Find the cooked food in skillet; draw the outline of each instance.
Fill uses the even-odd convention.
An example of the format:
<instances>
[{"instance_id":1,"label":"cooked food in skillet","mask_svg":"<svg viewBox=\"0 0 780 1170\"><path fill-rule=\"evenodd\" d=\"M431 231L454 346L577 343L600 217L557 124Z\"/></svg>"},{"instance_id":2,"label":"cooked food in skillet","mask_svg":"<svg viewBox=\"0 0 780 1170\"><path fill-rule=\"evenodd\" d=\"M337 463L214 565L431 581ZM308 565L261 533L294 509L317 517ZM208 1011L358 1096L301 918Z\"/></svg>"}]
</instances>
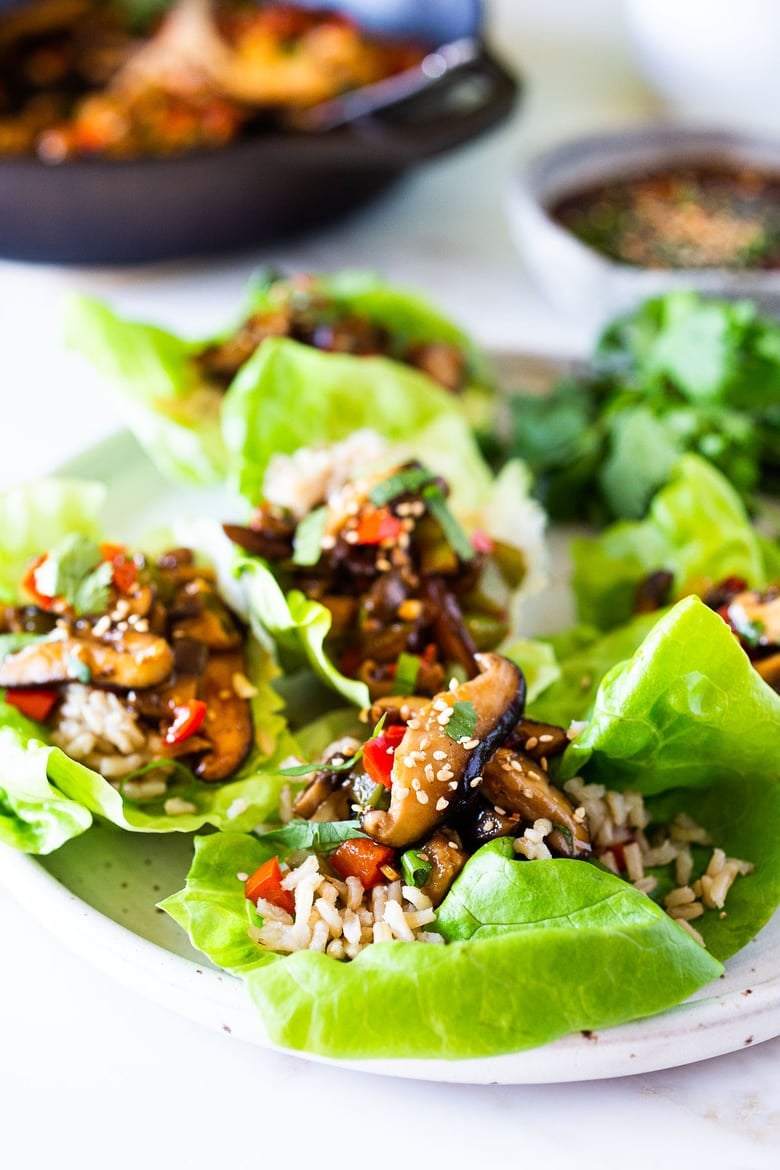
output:
<instances>
[{"instance_id":1,"label":"cooked food in skillet","mask_svg":"<svg viewBox=\"0 0 780 1170\"><path fill-rule=\"evenodd\" d=\"M351 20L335 12L297 8L294 4L256 3L243 0L180 0L169 9L165 3L139 7L129 0L33 0L0 18L0 154L34 154L50 164L81 157L134 158L223 145L250 127L277 122L284 111L306 107L402 71L419 61L425 52L414 45L382 42L363 34Z\"/></svg>"}]
</instances>

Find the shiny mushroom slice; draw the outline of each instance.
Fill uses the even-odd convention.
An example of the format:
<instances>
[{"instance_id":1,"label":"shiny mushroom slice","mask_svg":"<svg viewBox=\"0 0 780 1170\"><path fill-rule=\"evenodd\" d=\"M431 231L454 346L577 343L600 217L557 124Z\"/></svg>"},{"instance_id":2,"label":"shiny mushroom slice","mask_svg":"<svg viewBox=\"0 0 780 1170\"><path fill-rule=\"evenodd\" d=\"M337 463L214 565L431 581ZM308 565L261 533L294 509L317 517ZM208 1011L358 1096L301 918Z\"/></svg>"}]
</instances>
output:
<instances>
[{"instance_id":1,"label":"shiny mushroom slice","mask_svg":"<svg viewBox=\"0 0 780 1170\"><path fill-rule=\"evenodd\" d=\"M0 687L35 687L77 681L122 689L138 689L157 686L170 676L174 662L173 652L165 640L149 633L128 630L123 632L111 631L103 638L69 636L49 638L30 644L0 663Z\"/></svg>"},{"instance_id":2,"label":"shiny mushroom slice","mask_svg":"<svg viewBox=\"0 0 780 1170\"><path fill-rule=\"evenodd\" d=\"M437 830L418 851L430 862L431 869L420 891L429 897L434 908L440 904L468 859L468 854L463 846L457 833L453 830Z\"/></svg>"},{"instance_id":3,"label":"shiny mushroom slice","mask_svg":"<svg viewBox=\"0 0 780 1170\"><path fill-rule=\"evenodd\" d=\"M232 775L241 765L251 749L253 738L252 714L249 702L236 693L233 681L236 675L245 673L243 655L239 652L211 654L200 682L200 697L207 705L206 719L202 731L210 743L210 749L200 760L194 770L200 779L211 782L221 781Z\"/></svg>"},{"instance_id":4,"label":"shiny mushroom slice","mask_svg":"<svg viewBox=\"0 0 780 1170\"><path fill-rule=\"evenodd\" d=\"M408 725L403 739L396 750L391 777L391 801L388 811L371 810L364 813L361 823L364 832L377 841L398 848L419 842L474 797L482 779L483 768L516 725L522 714L525 698L525 684L522 674L512 662L496 654L477 655L480 674L452 690L438 694ZM447 729L457 703L472 703L476 717L476 725L472 738L454 739Z\"/></svg>"},{"instance_id":5,"label":"shiny mushroom slice","mask_svg":"<svg viewBox=\"0 0 780 1170\"><path fill-rule=\"evenodd\" d=\"M587 825L577 817L575 809L565 794L551 783L545 771L529 756L521 752L500 748L485 768L481 794L505 813L519 813L525 821L532 823L541 817L550 820L555 827L547 842L556 854L568 857L585 857L592 851Z\"/></svg>"}]
</instances>

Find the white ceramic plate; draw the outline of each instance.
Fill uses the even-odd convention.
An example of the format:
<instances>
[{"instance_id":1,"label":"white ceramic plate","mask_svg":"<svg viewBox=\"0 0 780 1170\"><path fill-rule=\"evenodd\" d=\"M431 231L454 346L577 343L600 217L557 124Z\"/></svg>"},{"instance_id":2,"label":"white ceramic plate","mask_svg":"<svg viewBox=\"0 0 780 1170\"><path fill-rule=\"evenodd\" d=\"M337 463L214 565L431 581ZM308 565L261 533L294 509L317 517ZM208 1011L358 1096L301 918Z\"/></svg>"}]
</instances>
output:
<instances>
[{"instance_id":1,"label":"white ceramic plate","mask_svg":"<svg viewBox=\"0 0 780 1170\"><path fill-rule=\"evenodd\" d=\"M72 949L119 980L181 1014L260 1046L272 1046L240 981L215 969L192 949L185 935L155 904L182 886L192 853L188 835L141 835L98 825L47 858L33 858L0 846L0 882L50 930ZM531 1051L477 1060L378 1060L343 1063L375 1073L449 1082L527 1084L605 1078L674 1067L731 1051L780 1035L780 914L728 965L725 976L674 1010L649 1019L596 1033L576 1034ZM177 518L206 515L223 519L236 514L236 506L220 491L174 488L160 477L131 436L124 431L62 469L63 473L104 480L110 487L105 530L130 540ZM556 610L565 604L559 596Z\"/></svg>"}]
</instances>

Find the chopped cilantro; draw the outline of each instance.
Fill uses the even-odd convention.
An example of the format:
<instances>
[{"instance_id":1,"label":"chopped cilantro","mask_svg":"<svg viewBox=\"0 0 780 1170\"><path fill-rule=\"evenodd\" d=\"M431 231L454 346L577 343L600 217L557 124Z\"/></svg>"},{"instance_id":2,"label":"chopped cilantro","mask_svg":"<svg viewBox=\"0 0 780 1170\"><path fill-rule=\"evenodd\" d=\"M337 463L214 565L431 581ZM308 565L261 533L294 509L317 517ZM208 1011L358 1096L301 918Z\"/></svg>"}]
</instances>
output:
<instances>
[{"instance_id":1,"label":"chopped cilantro","mask_svg":"<svg viewBox=\"0 0 780 1170\"><path fill-rule=\"evenodd\" d=\"M360 829L358 821L314 822L302 820L293 820L281 828L257 835L259 842L289 852L301 849L310 849L316 852L328 852L346 840L367 836Z\"/></svg>"},{"instance_id":2,"label":"chopped cilantro","mask_svg":"<svg viewBox=\"0 0 780 1170\"><path fill-rule=\"evenodd\" d=\"M473 703L469 700L456 701L452 708L452 715L445 729L449 737L456 741L473 738L477 723L477 714Z\"/></svg>"}]
</instances>

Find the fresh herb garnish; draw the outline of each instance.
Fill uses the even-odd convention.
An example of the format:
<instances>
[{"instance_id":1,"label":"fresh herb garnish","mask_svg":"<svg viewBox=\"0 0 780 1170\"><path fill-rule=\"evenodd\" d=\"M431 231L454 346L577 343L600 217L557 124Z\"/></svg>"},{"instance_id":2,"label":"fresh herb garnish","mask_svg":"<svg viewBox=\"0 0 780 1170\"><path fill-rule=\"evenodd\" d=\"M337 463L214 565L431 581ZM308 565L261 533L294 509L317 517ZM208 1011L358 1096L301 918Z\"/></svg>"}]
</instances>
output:
<instances>
[{"instance_id":1,"label":"fresh herb garnish","mask_svg":"<svg viewBox=\"0 0 780 1170\"><path fill-rule=\"evenodd\" d=\"M456 701L452 708L452 714L445 729L449 737L456 741L463 739L472 739L477 725L477 714L473 703L469 700Z\"/></svg>"},{"instance_id":2,"label":"fresh herb garnish","mask_svg":"<svg viewBox=\"0 0 780 1170\"><path fill-rule=\"evenodd\" d=\"M77 614L92 614L101 612L107 609L114 569L112 564L106 561L102 563L79 583L75 591L73 604Z\"/></svg>"},{"instance_id":3,"label":"fresh herb garnish","mask_svg":"<svg viewBox=\"0 0 780 1170\"><path fill-rule=\"evenodd\" d=\"M307 849L320 853L331 851L344 841L354 838L367 836L360 829L358 821L314 822L302 820L293 820L286 825L268 832L257 834L257 839L262 843L286 852Z\"/></svg>"},{"instance_id":4,"label":"fresh herb garnish","mask_svg":"<svg viewBox=\"0 0 780 1170\"><path fill-rule=\"evenodd\" d=\"M377 507L385 506L398 497L407 494L416 494L426 485L435 479L435 474L426 468L413 466L399 470L377 484L370 490L369 497L372 503Z\"/></svg>"},{"instance_id":5,"label":"fresh herb garnish","mask_svg":"<svg viewBox=\"0 0 780 1170\"><path fill-rule=\"evenodd\" d=\"M90 684L92 677L92 673L88 665L75 655L69 655L66 660L66 666L69 677L83 684Z\"/></svg>"},{"instance_id":6,"label":"fresh herb garnish","mask_svg":"<svg viewBox=\"0 0 780 1170\"><path fill-rule=\"evenodd\" d=\"M396 668L392 691L393 695L413 695L421 666L421 660L418 656L402 652L397 659Z\"/></svg>"},{"instance_id":7,"label":"fresh herb garnish","mask_svg":"<svg viewBox=\"0 0 780 1170\"><path fill-rule=\"evenodd\" d=\"M401 867L407 885L419 888L424 884L432 869L432 864L425 855L418 851L408 849L401 857Z\"/></svg>"},{"instance_id":8,"label":"fresh herb garnish","mask_svg":"<svg viewBox=\"0 0 780 1170\"><path fill-rule=\"evenodd\" d=\"M353 756L345 759L341 762L335 763L324 761L305 763L278 770L271 774L294 778L304 776L316 771L325 770L332 772L347 772L362 758L365 744L361 744ZM381 717L368 738L372 739L379 735L387 718L386 711Z\"/></svg>"},{"instance_id":9,"label":"fresh herb garnish","mask_svg":"<svg viewBox=\"0 0 780 1170\"><path fill-rule=\"evenodd\" d=\"M440 527L446 540L461 561L466 562L470 561L475 557L475 552L468 537L450 509L440 488L435 485L430 485L422 491L424 501L430 514Z\"/></svg>"},{"instance_id":10,"label":"fresh herb garnish","mask_svg":"<svg viewBox=\"0 0 780 1170\"><path fill-rule=\"evenodd\" d=\"M47 597L60 597L79 614L99 612L107 607L113 570L111 564L104 561L100 548L96 542L79 534L69 534L47 553L46 558L36 571L36 588Z\"/></svg>"},{"instance_id":11,"label":"fresh herb garnish","mask_svg":"<svg viewBox=\"0 0 780 1170\"><path fill-rule=\"evenodd\" d=\"M321 543L327 522L328 510L327 506L322 506L307 514L298 524L295 532L294 543L293 564L300 566L313 566L319 562L322 552L322 547Z\"/></svg>"}]
</instances>

